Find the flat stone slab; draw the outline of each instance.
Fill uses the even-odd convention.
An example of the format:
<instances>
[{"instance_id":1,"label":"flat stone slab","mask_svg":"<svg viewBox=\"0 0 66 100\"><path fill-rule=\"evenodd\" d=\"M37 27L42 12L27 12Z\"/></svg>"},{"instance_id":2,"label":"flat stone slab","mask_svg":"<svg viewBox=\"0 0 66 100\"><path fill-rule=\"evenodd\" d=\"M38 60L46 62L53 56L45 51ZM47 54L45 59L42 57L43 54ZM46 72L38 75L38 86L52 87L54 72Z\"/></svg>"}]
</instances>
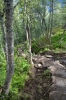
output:
<instances>
[{"instance_id":1,"label":"flat stone slab","mask_svg":"<svg viewBox=\"0 0 66 100\"><path fill-rule=\"evenodd\" d=\"M50 92L54 91L58 91L61 92L66 93L66 86L59 86L55 84L51 85L51 86L49 90Z\"/></svg>"},{"instance_id":2,"label":"flat stone slab","mask_svg":"<svg viewBox=\"0 0 66 100\"><path fill-rule=\"evenodd\" d=\"M51 73L52 73L53 76L58 76L59 77L66 78L66 68L62 67L63 68L60 67L59 69L57 65L57 67L55 66L50 66L49 68Z\"/></svg>"},{"instance_id":3,"label":"flat stone slab","mask_svg":"<svg viewBox=\"0 0 66 100\"><path fill-rule=\"evenodd\" d=\"M66 85L66 79L55 76L52 76L52 80L53 84L55 84L61 87L65 87Z\"/></svg>"},{"instance_id":4,"label":"flat stone slab","mask_svg":"<svg viewBox=\"0 0 66 100\"><path fill-rule=\"evenodd\" d=\"M49 96L49 100L66 100L66 93L55 91L54 91L50 93Z\"/></svg>"}]
</instances>

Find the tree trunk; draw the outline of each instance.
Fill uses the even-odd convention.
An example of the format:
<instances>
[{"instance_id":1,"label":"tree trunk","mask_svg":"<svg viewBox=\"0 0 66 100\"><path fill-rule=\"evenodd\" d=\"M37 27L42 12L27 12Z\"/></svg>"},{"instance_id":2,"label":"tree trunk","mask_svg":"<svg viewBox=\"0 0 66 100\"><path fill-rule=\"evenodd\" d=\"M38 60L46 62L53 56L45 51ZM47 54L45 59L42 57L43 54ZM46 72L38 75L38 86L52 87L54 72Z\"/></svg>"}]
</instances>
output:
<instances>
[{"instance_id":1,"label":"tree trunk","mask_svg":"<svg viewBox=\"0 0 66 100\"><path fill-rule=\"evenodd\" d=\"M30 27L31 29L30 25L30 23L28 27L29 27L28 37L29 35L29 43L28 47L29 55L29 63L32 64L33 64L32 60L32 56L31 47L31 35L30 31L31 33Z\"/></svg>"},{"instance_id":2,"label":"tree trunk","mask_svg":"<svg viewBox=\"0 0 66 100\"><path fill-rule=\"evenodd\" d=\"M26 22L24 23L26 35L27 43L28 55L28 61L30 64L34 64L32 63L32 59L31 46L31 34L30 31L31 33L30 27L31 29L30 24L30 20L27 19L30 19L30 15L29 17L27 7L26 0L24 0L24 10L26 18Z\"/></svg>"},{"instance_id":3,"label":"tree trunk","mask_svg":"<svg viewBox=\"0 0 66 100\"><path fill-rule=\"evenodd\" d=\"M49 23L49 40L51 44L51 37L52 33L53 21L53 0L50 0L50 10Z\"/></svg>"},{"instance_id":4,"label":"tree trunk","mask_svg":"<svg viewBox=\"0 0 66 100\"><path fill-rule=\"evenodd\" d=\"M3 46L6 58L7 61L7 54L8 50L7 52L8 48L7 50L7 44L6 33L4 21L3 17L1 15L0 19L1 19L0 23L1 21L1 27L3 34Z\"/></svg>"},{"instance_id":5,"label":"tree trunk","mask_svg":"<svg viewBox=\"0 0 66 100\"><path fill-rule=\"evenodd\" d=\"M25 29L27 42L29 41L28 37L27 24L28 16L27 7L26 0L24 0L24 14L25 12L24 17L25 15L27 19L26 20L24 23L24 27ZM24 18L24 20L25 20L25 19Z\"/></svg>"},{"instance_id":6,"label":"tree trunk","mask_svg":"<svg viewBox=\"0 0 66 100\"><path fill-rule=\"evenodd\" d=\"M8 48L7 57L8 55L7 60L7 66L6 79L4 85L4 93L8 95L9 91L10 85L14 71L14 40L13 27L13 0L4 0L5 10L5 17L6 21L5 19L6 32L7 46Z\"/></svg>"}]
</instances>

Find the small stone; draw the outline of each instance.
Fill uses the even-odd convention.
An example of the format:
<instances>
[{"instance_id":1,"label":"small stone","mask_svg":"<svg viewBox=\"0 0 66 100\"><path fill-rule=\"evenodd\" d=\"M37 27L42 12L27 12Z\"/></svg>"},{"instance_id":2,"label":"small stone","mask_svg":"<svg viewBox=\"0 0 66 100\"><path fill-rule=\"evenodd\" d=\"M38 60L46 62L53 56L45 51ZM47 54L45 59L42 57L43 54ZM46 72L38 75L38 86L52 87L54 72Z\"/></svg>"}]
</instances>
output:
<instances>
[{"instance_id":1,"label":"small stone","mask_svg":"<svg viewBox=\"0 0 66 100\"><path fill-rule=\"evenodd\" d=\"M42 66L42 64L39 63L38 66L40 69Z\"/></svg>"},{"instance_id":2,"label":"small stone","mask_svg":"<svg viewBox=\"0 0 66 100\"><path fill-rule=\"evenodd\" d=\"M34 67L37 69L41 69L42 68L42 64L38 63L40 64L34 64Z\"/></svg>"},{"instance_id":3,"label":"small stone","mask_svg":"<svg viewBox=\"0 0 66 100\"><path fill-rule=\"evenodd\" d=\"M45 55L45 57L50 58L54 57L51 55Z\"/></svg>"}]
</instances>

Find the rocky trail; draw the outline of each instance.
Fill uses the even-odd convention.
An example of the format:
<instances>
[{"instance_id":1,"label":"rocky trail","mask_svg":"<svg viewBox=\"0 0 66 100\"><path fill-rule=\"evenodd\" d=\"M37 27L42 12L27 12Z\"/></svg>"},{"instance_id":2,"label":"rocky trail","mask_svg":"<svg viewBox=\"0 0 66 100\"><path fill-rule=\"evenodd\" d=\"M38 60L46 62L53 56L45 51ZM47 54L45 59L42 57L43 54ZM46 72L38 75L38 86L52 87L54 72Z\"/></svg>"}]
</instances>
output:
<instances>
[{"instance_id":1,"label":"rocky trail","mask_svg":"<svg viewBox=\"0 0 66 100\"><path fill-rule=\"evenodd\" d=\"M30 79L26 82L24 90L22 92L22 96L21 100L24 100L23 98L23 97L27 98L25 100L62 100L66 100L66 54L64 53L44 53L46 54L39 55L35 55L33 58L34 67L31 68L31 72L32 72L30 76Z\"/></svg>"}]
</instances>

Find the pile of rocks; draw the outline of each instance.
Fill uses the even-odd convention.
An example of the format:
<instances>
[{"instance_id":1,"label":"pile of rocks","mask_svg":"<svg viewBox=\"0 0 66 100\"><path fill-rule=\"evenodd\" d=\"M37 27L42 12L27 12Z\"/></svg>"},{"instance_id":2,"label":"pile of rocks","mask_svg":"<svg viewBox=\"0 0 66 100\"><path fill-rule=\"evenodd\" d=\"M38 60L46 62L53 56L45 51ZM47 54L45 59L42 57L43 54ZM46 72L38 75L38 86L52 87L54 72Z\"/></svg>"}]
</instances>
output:
<instances>
[{"instance_id":1,"label":"pile of rocks","mask_svg":"<svg viewBox=\"0 0 66 100\"><path fill-rule=\"evenodd\" d=\"M52 65L53 64L52 60L52 56L48 55L44 56L39 55L35 55L33 58L33 60L34 66L32 70L34 78L36 74L34 73L40 72L40 73L45 70L49 68L48 67Z\"/></svg>"}]
</instances>

